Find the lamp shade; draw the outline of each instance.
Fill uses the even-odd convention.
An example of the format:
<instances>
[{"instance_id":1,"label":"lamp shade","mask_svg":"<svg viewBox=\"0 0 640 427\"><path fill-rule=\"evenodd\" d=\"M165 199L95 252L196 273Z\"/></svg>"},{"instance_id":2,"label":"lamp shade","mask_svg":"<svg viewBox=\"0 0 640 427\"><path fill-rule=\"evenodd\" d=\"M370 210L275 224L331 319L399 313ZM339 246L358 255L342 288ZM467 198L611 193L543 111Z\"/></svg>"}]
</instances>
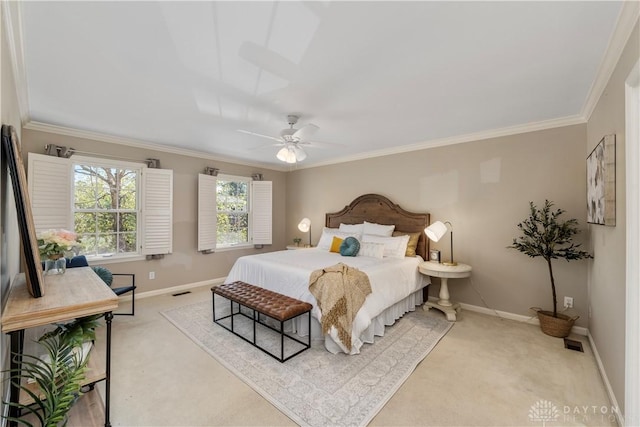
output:
<instances>
[{"instance_id":1,"label":"lamp shade","mask_svg":"<svg viewBox=\"0 0 640 427\"><path fill-rule=\"evenodd\" d=\"M310 229L311 222L309 218L303 218L299 224L298 225L298 229L302 232L308 232Z\"/></svg>"},{"instance_id":2,"label":"lamp shade","mask_svg":"<svg viewBox=\"0 0 640 427\"><path fill-rule=\"evenodd\" d=\"M440 221L436 221L427 227L424 231L428 238L433 241L437 242L445 235L447 231L447 227L444 223Z\"/></svg>"},{"instance_id":3,"label":"lamp shade","mask_svg":"<svg viewBox=\"0 0 640 427\"><path fill-rule=\"evenodd\" d=\"M304 150L303 150L299 147L297 145L293 147L293 152L294 150L296 160L299 161L303 161L307 156Z\"/></svg>"},{"instance_id":4,"label":"lamp shade","mask_svg":"<svg viewBox=\"0 0 640 427\"><path fill-rule=\"evenodd\" d=\"M292 148L289 146L285 146L279 150L276 157L280 160L287 163L296 163L296 155Z\"/></svg>"},{"instance_id":5,"label":"lamp shade","mask_svg":"<svg viewBox=\"0 0 640 427\"><path fill-rule=\"evenodd\" d=\"M296 144L290 143L286 143L285 146L280 149L277 154L276 157L281 161L292 164L303 160L307 157L306 152Z\"/></svg>"}]
</instances>

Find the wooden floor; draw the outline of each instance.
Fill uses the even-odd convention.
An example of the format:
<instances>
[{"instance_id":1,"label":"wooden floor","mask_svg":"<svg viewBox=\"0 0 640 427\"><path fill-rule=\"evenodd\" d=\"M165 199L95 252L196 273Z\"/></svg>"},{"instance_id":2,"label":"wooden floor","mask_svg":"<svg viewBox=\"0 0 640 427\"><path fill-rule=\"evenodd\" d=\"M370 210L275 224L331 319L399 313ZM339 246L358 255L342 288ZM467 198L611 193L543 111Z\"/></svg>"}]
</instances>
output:
<instances>
[{"instance_id":1,"label":"wooden floor","mask_svg":"<svg viewBox=\"0 0 640 427\"><path fill-rule=\"evenodd\" d=\"M94 389L84 394L72 408L70 412L70 417L67 427L103 426L105 423L104 417L105 415L103 402L96 387Z\"/></svg>"},{"instance_id":2,"label":"wooden floor","mask_svg":"<svg viewBox=\"0 0 640 427\"><path fill-rule=\"evenodd\" d=\"M104 426L105 422L104 417L104 407L97 388L94 389L82 395L74 405L69 413L69 420L66 425L69 427L83 427ZM23 417L24 420L36 425L38 424L36 417L30 414Z\"/></svg>"}]
</instances>

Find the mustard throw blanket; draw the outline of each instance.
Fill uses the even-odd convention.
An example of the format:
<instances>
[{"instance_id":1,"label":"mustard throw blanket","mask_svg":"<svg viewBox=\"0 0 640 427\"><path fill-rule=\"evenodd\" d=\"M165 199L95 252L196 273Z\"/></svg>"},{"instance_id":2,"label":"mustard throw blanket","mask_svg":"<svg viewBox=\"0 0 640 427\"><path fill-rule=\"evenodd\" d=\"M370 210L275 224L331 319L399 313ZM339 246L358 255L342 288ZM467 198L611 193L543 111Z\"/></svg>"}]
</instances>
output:
<instances>
[{"instance_id":1,"label":"mustard throw blanket","mask_svg":"<svg viewBox=\"0 0 640 427\"><path fill-rule=\"evenodd\" d=\"M351 334L353 321L357 313L362 306L368 294L372 292L368 276L363 272L355 268L349 267L341 262L333 266L317 270L311 273L309 285L310 292L316 299L322 315L321 323L323 334L327 334L332 326L336 328L339 340L351 351Z\"/></svg>"}]
</instances>

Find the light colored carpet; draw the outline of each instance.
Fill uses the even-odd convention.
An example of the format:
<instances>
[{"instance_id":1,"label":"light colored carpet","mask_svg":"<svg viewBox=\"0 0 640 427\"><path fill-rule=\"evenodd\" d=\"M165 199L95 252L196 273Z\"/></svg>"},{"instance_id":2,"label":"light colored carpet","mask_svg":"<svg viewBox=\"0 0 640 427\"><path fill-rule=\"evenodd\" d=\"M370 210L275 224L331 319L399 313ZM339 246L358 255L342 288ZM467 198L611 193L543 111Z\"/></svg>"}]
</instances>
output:
<instances>
[{"instance_id":1,"label":"light colored carpet","mask_svg":"<svg viewBox=\"0 0 640 427\"><path fill-rule=\"evenodd\" d=\"M375 345L365 345L358 356L334 355L325 350L321 341L314 341L312 348L282 364L233 334L212 322L211 302L201 302L164 311L163 315L187 336L298 424L314 426L337 425L367 425L379 411L450 328L452 324L440 318L421 316L416 313L409 313L386 330L385 337L377 337Z\"/></svg>"}]
</instances>

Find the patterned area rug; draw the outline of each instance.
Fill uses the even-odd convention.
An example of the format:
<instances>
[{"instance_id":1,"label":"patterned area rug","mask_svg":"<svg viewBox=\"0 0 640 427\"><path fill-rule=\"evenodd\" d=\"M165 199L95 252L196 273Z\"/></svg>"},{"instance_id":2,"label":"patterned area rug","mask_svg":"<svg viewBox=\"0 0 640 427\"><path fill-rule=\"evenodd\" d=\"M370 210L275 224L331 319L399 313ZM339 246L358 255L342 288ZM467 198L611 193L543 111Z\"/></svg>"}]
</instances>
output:
<instances>
[{"instance_id":1,"label":"patterned area rug","mask_svg":"<svg viewBox=\"0 0 640 427\"><path fill-rule=\"evenodd\" d=\"M362 426L371 421L419 364L453 325L443 319L425 316L422 312L408 313L385 331L384 337L377 337L374 345L364 344L359 355L332 354L325 350L322 340L314 340L312 347L284 363L278 361L212 322L211 302L202 302L168 310L162 313L169 321L222 364L299 425L320 426L336 425L345 426ZM258 328L258 334L263 344L274 343L275 347L270 350L279 352L280 340L268 328ZM235 328L245 329L249 334L252 329L250 323L235 321ZM228 306L218 303L221 299L216 298L216 318L221 315L220 311L228 310ZM285 345L285 356L294 348Z\"/></svg>"}]
</instances>

